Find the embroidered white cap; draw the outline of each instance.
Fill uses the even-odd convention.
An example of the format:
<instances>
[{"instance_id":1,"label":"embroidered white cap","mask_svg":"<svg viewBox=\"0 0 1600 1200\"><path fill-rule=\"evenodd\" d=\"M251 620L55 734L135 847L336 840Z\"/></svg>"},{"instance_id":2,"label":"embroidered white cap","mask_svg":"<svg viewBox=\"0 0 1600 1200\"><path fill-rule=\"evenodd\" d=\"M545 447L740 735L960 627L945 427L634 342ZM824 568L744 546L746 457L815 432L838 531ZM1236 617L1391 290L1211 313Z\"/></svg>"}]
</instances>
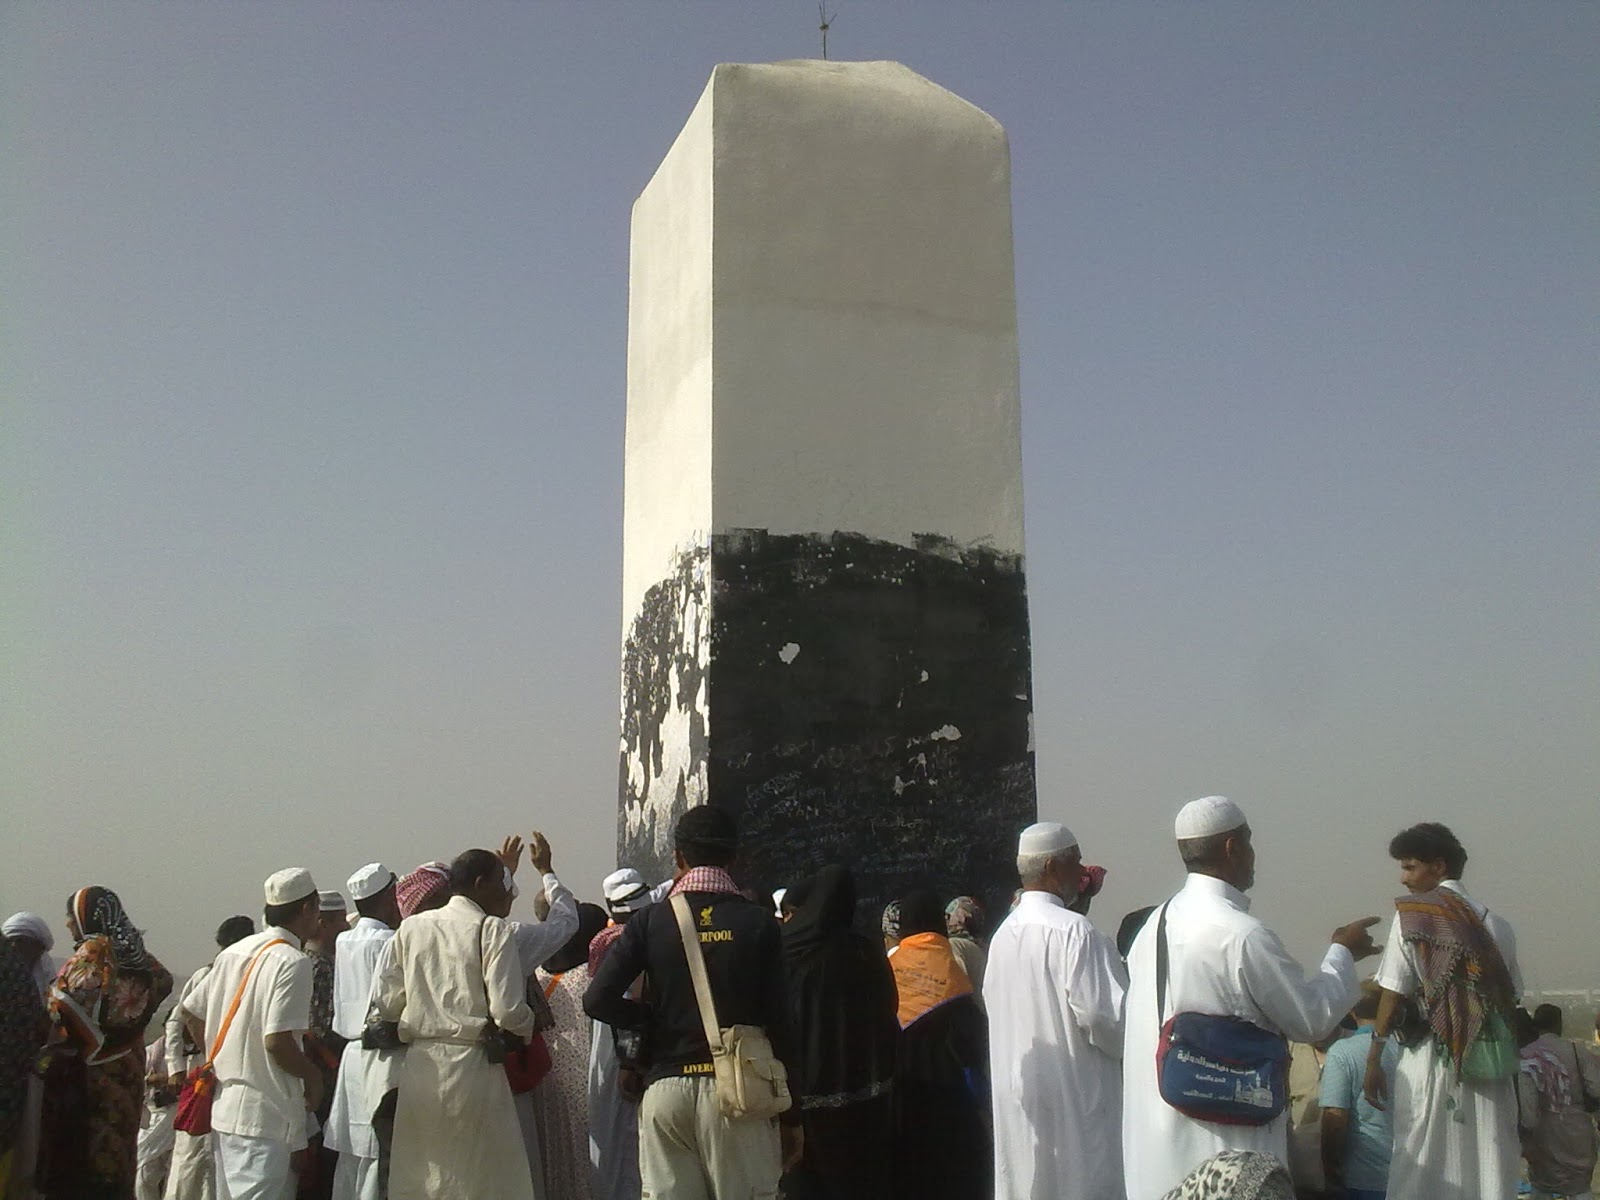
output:
<instances>
[{"instance_id":1,"label":"embroidered white cap","mask_svg":"<svg viewBox=\"0 0 1600 1200\"><path fill-rule=\"evenodd\" d=\"M347 879L347 889L352 900L358 902L374 897L396 882L396 877L393 872L381 863L365 864Z\"/></svg>"},{"instance_id":2,"label":"embroidered white cap","mask_svg":"<svg viewBox=\"0 0 1600 1200\"><path fill-rule=\"evenodd\" d=\"M640 873L634 868L622 868L606 876L602 882L602 891L608 907L612 912L631 912L648 904L649 891Z\"/></svg>"},{"instance_id":3,"label":"embroidered white cap","mask_svg":"<svg viewBox=\"0 0 1600 1200\"><path fill-rule=\"evenodd\" d=\"M1237 804L1222 796L1208 796L1188 803L1180 811L1175 822L1175 837L1179 841L1212 836L1238 829L1247 824L1247 818Z\"/></svg>"},{"instance_id":4,"label":"embroidered white cap","mask_svg":"<svg viewBox=\"0 0 1600 1200\"><path fill-rule=\"evenodd\" d=\"M1019 857L1055 853L1070 849L1078 845L1078 840L1069 828L1058 822L1038 822L1024 829L1019 837L1017 853Z\"/></svg>"},{"instance_id":5,"label":"embroidered white cap","mask_svg":"<svg viewBox=\"0 0 1600 1200\"><path fill-rule=\"evenodd\" d=\"M342 893L336 890L330 891L319 891L319 902L321 910L325 912L346 912L346 904Z\"/></svg>"},{"instance_id":6,"label":"embroidered white cap","mask_svg":"<svg viewBox=\"0 0 1600 1200\"><path fill-rule=\"evenodd\" d=\"M264 885L265 904L279 905L297 902L318 890L310 872L302 867L291 867L276 872L267 878Z\"/></svg>"}]
</instances>

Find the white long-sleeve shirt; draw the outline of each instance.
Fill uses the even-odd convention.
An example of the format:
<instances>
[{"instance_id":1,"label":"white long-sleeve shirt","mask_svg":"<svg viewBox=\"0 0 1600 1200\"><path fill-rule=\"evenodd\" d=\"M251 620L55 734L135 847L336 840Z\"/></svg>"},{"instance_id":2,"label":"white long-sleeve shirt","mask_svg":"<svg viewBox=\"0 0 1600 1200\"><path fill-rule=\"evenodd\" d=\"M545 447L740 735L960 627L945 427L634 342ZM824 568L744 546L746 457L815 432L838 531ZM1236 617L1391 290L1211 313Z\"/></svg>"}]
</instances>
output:
<instances>
[{"instance_id":1,"label":"white long-sleeve shirt","mask_svg":"<svg viewBox=\"0 0 1600 1200\"><path fill-rule=\"evenodd\" d=\"M579 919L576 900L571 892L552 871L544 875L542 881L549 908L543 921L525 922L510 919L508 923L524 979L530 978L538 967L563 947L578 929Z\"/></svg>"},{"instance_id":2,"label":"white long-sleeve shirt","mask_svg":"<svg viewBox=\"0 0 1600 1200\"><path fill-rule=\"evenodd\" d=\"M165 1021L164 1034L164 1050L168 1077L181 1080L189 1071L202 1065L206 1060L208 1048L202 1046L197 1054L191 1055L185 1053L186 1036L183 1021L186 1009L184 1002L199 994L212 968L209 963L202 966L191 975L178 994L178 1002L174 1004Z\"/></svg>"},{"instance_id":3,"label":"white long-sleeve shirt","mask_svg":"<svg viewBox=\"0 0 1600 1200\"><path fill-rule=\"evenodd\" d=\"M1153 913L1131 948L1124 1042L1123 1148L1128 1200L1158 1200L1200 1162L1227 1149L1254 1150L1287 1161L1287 1113L1261 1126L1215 1124L1190 1118L1166 1104L1159 1094L1155 1062L1162 1024L1178 1011L1240 1017L1294 1041L1315 1042L1326 1036L1351 1008L1360 994L1353 956L1343 946L1330 945L1317 972L1308 979L1276 935L1248 912L1249 900L1243 893L1216 878L1190 873L1184 886L1167 904L1166 932L1170 951L1166 1011L1156 1012L1156 950L1160 909Z\"/></svg>"},{"instance_id":4,"label":"white long-sleeve shirt","mask_svg":"<svg viewBox=\"0 0 1600 1200\"><path fill-rule=\"evenodd\" d=\"M1127 974L1112 942L1083 916L1067 909L1058 896L1027 890L994 934L989 948L984 988L989 1025L997 1200L1119 1200L1123 1185L1120 1148L1122 1023Z\"/></svg>"}]
</instances>

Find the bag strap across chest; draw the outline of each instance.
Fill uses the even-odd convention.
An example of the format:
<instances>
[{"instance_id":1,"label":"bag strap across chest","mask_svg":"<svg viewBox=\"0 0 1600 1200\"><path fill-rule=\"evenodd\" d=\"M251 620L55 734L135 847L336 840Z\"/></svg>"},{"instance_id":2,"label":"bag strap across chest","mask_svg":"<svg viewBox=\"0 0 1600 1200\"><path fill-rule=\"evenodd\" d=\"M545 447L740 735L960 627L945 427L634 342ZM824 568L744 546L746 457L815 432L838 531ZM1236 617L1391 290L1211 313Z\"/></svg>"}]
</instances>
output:
<instances>
[{"instance_id":1,"label":"bag strap across chest","mask_svg":"<svg viewBox=\"0 0 1600 1200\"><path fill-rule=\"evenodd\" d=\"M1161 906L1157 924L1156 966L1157 1016L1158 1029L1164 1025L1164 1017L1169 968L1169 953L1166 921L1169 901Z\"/></svg>"},{"instance_id":2,"label":"bag strap across chest","mask_svg":"<svg viewBox=\"0 0 1600 1200\"><path fill-rule=\"evenodd\" d=\"M247 988L259 960L266 951L275 945L288 945L285 939L277 938L264 943L251 957L222 1022L204 1065L205 1069L212 1069L238 1011Z\"/></svg>"},{"instance_id":3,"label":"bag strap across chest","mask_svg":"<svg viewBox=\"0 0 1600 1200\"><path fill-rule=\"evenodd\" d=\"M686 897L678 893L670 898L670 905L674 913L682 940L705 1036L711 1053L715 1056L722 1048L721 1034L699 938L693 924L692 913Z\"/></svg>"}]
</instances>

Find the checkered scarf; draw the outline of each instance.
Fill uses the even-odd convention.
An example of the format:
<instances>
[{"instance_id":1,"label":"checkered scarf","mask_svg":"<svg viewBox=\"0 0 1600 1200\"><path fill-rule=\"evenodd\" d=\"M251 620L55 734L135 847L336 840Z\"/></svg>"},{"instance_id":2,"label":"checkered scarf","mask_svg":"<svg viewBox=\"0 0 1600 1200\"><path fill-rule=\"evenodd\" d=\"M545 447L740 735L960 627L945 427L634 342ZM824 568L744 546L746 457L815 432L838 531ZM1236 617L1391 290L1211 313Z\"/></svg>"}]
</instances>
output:
<instances>
[{"instance_id":1,"label":"checkered scarf","mask_svg":"<svg viewBox=\"0 0 1600 1200\"><path fill-rule=\"evenodd\" d=\"M411 873L399 879L396 886L398 904L403 917L410 916L430 900L450 890L449 868L446 864L439 862L424 863Z\"/></svg>"},{"instance_id":2,"label":"checkered scarf","mask_svg":"<svg viewBox=\"0 0 1600 1200\"><path fill-rule=\"evenodd\" d=\"M669 895L676 895L682 893L715 893L743 895L727 871L721 867L700 866L688 869L674 884Z\"/></svg>"}]
</instances>

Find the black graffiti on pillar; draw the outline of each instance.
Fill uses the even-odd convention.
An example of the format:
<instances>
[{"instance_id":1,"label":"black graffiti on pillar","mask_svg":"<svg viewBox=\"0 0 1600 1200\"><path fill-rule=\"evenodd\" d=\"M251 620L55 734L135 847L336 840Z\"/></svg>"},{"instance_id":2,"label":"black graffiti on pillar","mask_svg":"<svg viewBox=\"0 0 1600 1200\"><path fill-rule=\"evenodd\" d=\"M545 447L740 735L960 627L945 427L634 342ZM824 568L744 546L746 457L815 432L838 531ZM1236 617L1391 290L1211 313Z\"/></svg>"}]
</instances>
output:
<instances>
[{"instance_id":1,"label":"black graffiti on pillar","mask_svg":"<svg viewBox=\"0 0 1600 1200\"><path fill-rule=\"evenodd\" d=\"M1015 834L1036 817L1036 791L1031 736L1031 668L1025 581L1020 557L925 536L912 548L848 533L784 535L744 529L716 535L712 543L711 737L708 775L710 802L735 809L740 816L742 881L765 890L794 881L830 862L846 863L857 873L863 927L874 924L883 903L919 886L933 886L948 896L970 893L1001 904L1015 886Z\"/></svg>"},{"instance_id":2,"label":"black graffiti on pillar","mask_svg":"<svg viewBox=\"0 0 1600 1200\"><path fill-rule=\"evenodd\" d=\"M707 546L702 546L679 552L672 575L649 588L624 640L622 671L622 740L619 765L619 862L636 867L654 881L671 872L670 827L688 803L689 776L703 772L707 751L706 713L696 704L704 678L701 649L705 636ZM674 710L687 713L688 744L684 756L668 768L663 727ZM674 797L669 806L660 802L664 790Z\"/></svg>"}]
</instances>

